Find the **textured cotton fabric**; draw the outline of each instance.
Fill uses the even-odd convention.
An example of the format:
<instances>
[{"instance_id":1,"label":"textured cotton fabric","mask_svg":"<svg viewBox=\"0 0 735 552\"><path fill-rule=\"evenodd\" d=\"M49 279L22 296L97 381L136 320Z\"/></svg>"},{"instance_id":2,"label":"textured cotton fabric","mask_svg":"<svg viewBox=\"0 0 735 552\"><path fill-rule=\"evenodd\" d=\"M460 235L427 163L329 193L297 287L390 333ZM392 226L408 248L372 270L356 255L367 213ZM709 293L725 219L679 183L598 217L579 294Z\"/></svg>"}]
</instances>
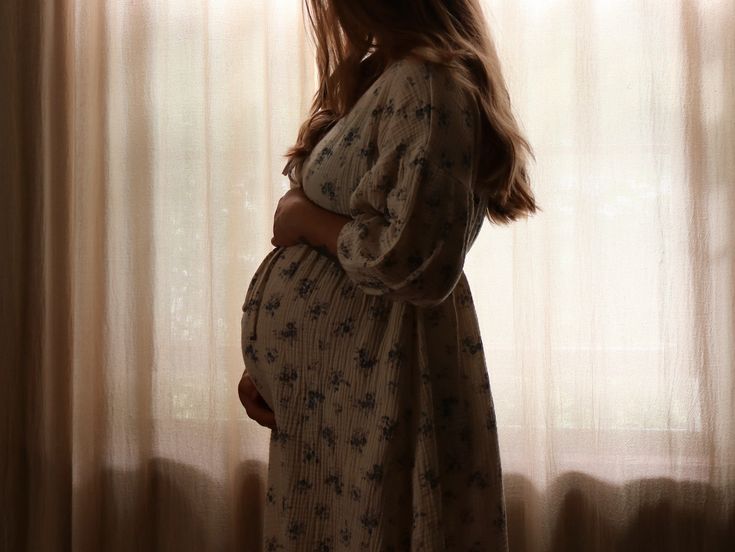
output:
<instances>
[{"instance_id":1,"label":"textured cotton fabric","mask_svg":"<svg viewBox=\"0 0 735 552\"><path fill-rule=\"evenodd\" d=\"M463 93L445 69L407 58L391 65L318 144L302 168L304 193L323 208L352 217L339 234L337 260L306 245L275 248L258 268L247 291L242 322L245 366L262 396L275 412L277 428L271 435L264 534L264 550L505 550L507 546L504 497L494 409L473 298L463 271L464 258L483 224L486 200L473 192L479 116L474 100Z\"/></svg>"}]
</instances>

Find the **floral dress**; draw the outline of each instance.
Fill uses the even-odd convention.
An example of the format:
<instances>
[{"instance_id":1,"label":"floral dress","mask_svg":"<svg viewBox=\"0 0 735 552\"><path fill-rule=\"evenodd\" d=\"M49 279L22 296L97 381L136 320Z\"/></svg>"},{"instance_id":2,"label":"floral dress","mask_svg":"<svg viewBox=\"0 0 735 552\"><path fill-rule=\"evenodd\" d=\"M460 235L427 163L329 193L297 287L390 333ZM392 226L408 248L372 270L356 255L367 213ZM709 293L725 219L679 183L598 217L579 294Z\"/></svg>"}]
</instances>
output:
<instances>
[{"instance_id":1,"label":"floral dress","mask_svg":"<svg viewBox=\"0 0 735 552\"><path fill-rule=\"evenodd\" d=\"M507 550L506 518L495 414L473 298L463 270L464 258L482 227L487 199L473 191L479 121L478 107L443 67L407 58L391 64L315 148L303 167L301 184L307 197L321 207L352 218L339 233L337 259L305 244L272 249L257 270L247 290L242 321L242 348L247 372L275 414L277 429L271 433L263 541L265 551L471 551Z\"/></svg>"}]
</instances>

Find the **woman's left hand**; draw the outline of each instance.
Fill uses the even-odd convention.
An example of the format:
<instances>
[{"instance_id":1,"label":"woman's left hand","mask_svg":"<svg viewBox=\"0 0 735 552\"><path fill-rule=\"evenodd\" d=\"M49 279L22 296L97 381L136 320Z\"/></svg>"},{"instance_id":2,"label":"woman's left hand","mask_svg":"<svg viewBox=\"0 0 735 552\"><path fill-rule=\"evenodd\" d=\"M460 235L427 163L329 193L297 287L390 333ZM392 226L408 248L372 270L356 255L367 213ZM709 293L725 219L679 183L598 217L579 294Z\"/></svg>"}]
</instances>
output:
<instances>
[{"instance_id":1,"label":"woman's left hand","mask_svg":"<svg viewBox=\"0 0 735 552\"><path fill-rule=\"evenodd\" d=\"M282 196L278 203L274 216L272 245L285 247L305 243L301 229L302 214L305 206L307 206L310 201L306 196L300 186L289 190Z\"/></svg>"},{"instance_id":2,"label":"woman's left hand","mask_svg":"<svg viewBox=\"0 0 735 552\"><path fill-rule=\"evenodd\" d=\"M238 393L241 403L245 408L248 416L261 425L277 431L275 416L273 410L267 404L258 391L250 376L245 369L238 386Z\"/></svg>"}]
</instances>

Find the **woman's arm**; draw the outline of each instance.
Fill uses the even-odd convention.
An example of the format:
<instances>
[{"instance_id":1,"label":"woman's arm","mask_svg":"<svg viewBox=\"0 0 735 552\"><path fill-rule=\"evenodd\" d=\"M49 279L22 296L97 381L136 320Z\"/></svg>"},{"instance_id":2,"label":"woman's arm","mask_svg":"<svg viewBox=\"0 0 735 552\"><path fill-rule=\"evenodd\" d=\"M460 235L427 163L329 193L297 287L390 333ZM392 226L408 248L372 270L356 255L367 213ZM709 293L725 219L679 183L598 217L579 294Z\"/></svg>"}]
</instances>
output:
<instances>
[{"instance_id":1,"label":"woman's arm","mask_svg":"<svg viewBox=\"0 0 735 552\"><path fill-rule=\"evenodd\" d=\"M352 219L322 208L309 200L304 206L301 215L302 218L299 224L301 241L302 240L321 252L336 259L337 257L337 238L343 226Z\"/></svg>"},{"instance_id":2,"label":"woman's arm","mask_svg":"<svg viewBox=\"0 0 735 552\"><path fill-rule=\"evenodd\" d=\"M352 219L322 208L307 198L301 188L295 188L288 191L281 199L278 207L274 216L274 236L270 243L276 246L289 246L301 243L307 243L324 254L337 259L337 238L343 226Z\"/></svg>"}]
</instances>

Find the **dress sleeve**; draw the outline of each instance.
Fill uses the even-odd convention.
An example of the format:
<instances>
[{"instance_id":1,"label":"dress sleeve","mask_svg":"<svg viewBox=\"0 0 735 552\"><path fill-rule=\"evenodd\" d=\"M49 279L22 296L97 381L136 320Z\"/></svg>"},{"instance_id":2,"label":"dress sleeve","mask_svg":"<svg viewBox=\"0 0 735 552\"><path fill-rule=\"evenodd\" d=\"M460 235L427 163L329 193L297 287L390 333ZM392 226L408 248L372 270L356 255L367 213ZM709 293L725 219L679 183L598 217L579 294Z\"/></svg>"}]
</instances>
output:
<instances>
[{"instance_id":1,"label":"dress sleeve","mask_svg":"<svg viewBox=\"0 0 735 552\"><path fill-rule=\"evenodd\" d=\"M473 163L476 146L476 129L479 117L475 105L444 72L426 64L415 70L399 72L392 80L384 98L372 114L379 117L377 139L377 160L370 170L361 177L350 198L350 221L339 231L336 256L349 278L367 295L380 295L421 306L436 305L445 300L455 287L461 275L472 229L477 201L472 189Z\"/></svg>"}]
</instances>

